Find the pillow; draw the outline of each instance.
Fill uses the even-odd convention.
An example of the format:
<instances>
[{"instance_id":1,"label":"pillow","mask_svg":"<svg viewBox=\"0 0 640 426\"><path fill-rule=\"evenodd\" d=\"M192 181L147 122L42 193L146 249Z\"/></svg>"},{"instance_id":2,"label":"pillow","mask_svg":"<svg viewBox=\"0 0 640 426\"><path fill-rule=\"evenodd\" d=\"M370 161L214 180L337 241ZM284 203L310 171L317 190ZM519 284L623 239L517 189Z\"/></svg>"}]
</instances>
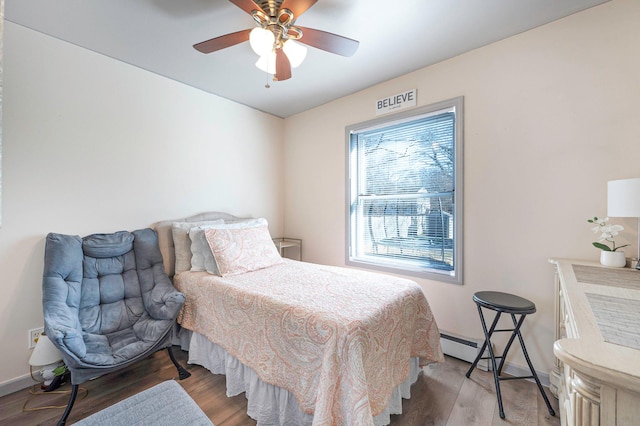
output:
<instances>
[{"instance_id":1,"label":"pillow","mask_svg":"<svg viewBox=\"0 0 640 426\"><path fill-rule=\"evenodd\" d=\"M204 233L204 229L220 226L224 228L240 228L267 225L267 219L259 218L257 219L248 219L239 221L235 221L230 223L221 221L215 224L209 224L200 226L192 227L188 233L191 244L190 249L191 253L190 270L194 272L201 271L206 271L211 274L215 275L219 275L218 268Z\"/></svg>"},{"instance_id":2,"label":"pillow","mask_svg":"<svg viewBox=\"0 0 640 426\"><path fill-rule=\"evenodd\" d=\"M203 231L205 235L221 276L227 276L236 275L265 268L284 262L279 254L271 237L265 220L265 224L254 226L244 227L230 226L234 225L247 225L245 224L231 224L226 226L215 225Z\"/></svg>"},{"instance_id":3,"label":"pillow","mask_svg":"<svg viewBox=\"0 0 640 426\"><path fill-rule=\"evenodd\" d=\"M191 266L191 242L188 233L191 228L199 226L224 223L223 219L218 220L191 222L174 222L172 225L172 233L174 244L175 260L175 270L174 274L190 270Z\"/></svg>"},{"instance_id":4,"label":"pillow","mask_svg":"<svg viewBox=\"0 0 640 426\"><path fill-rule=\"evenodd\" d=\"M191 248L190 246L191 255L190 270L193 271L206 271L205 270L211 274L219 275L218 269L212 253L205 236L204 231L205 229L209 229L210 226L199 226L190 229L188 234L191 241Z\"/></svg>"}]
</instances>

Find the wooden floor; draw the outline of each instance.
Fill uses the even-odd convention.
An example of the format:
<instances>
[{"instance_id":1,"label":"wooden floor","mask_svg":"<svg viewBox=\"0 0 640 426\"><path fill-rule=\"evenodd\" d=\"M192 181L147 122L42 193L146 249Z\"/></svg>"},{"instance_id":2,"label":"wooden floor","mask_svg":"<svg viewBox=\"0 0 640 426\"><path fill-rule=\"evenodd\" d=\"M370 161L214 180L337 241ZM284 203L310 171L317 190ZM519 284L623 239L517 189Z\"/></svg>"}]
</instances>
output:
<instances>
[{"instance_id":1,"label":"wooden floor","mask_svg":"<svg viewBox=\"0 0 640 426\"><path fill-rule=\"evenodd\" d=\"M447 357L446 362L424 368L424 372L413 387L411 399L403 402L403 414L392 416L392 425L401 426L446 425L457 426L482 425L560 425L559 417L551 417L534 383L525 380L505 381L501 383L506 420L499 419L492 374L475 369L469 380L464 377L469 363ZM93 413L166 380L177 377L177 373L165 350L126 369L107 375L81 385L89 394L83 399L84 392L79 392L78 397L67 423L69 425ZM256 425L246 414L246 400L244 394L231 398L226 397L224 376L211 374L201 366L189 365L188 370L192 373L191 377L179 382L208 416L216 426L233 426ZM65 406L68 399L69 384L59 388L67 394L46 394L32 395L29 390L23 390L0 398L0 425L55 425L63 412L63 408L28 411L23 411L23 406L27 401L27 409L51 405ZM174 348L177 358L186 366L187 353ZM557 400L550 396L550 400L557 413Z\"/></svg>"}]
</instances>

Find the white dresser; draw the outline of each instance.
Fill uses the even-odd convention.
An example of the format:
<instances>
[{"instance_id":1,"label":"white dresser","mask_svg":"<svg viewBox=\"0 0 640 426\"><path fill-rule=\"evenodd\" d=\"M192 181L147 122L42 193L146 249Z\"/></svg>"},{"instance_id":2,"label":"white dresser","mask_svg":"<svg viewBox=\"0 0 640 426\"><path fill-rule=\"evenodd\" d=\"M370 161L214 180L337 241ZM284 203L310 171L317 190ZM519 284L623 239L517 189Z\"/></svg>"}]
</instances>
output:
<instances>
[{"instance_id":1,"label":"white dresser","mask_svg":"<svg viewBox=\"0 0 640 426\"><path fill-rule=\"evenodd\" d=\"M557 361L557 368L551 375L551 388L558 391L562 425L600 425L605 426L640 425L640 271L627 268L605 268L594 262L556 259L550 261L556 266L557 312L557 339L553 348Z\"/></svg>"}]
</instances>

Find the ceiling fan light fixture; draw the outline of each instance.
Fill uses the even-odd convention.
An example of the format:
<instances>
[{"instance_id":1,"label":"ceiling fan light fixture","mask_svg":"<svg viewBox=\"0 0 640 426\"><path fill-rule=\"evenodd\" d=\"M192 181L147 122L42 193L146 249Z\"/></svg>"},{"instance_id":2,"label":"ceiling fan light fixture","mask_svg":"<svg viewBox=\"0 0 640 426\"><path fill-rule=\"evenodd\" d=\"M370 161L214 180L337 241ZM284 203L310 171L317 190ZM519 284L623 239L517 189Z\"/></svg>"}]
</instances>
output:
<instances>
[{"instance_id":1,"label":"ceiling fan light fixture","mask_svg":"<svg viewBox=\"0 0 640 426\"><path fill-rule=\"evenodd\" d=\"M268 54L260 56L256 63L256 67L260 69L260 70L269 74L276 75L276 55L275 51L271 50Z\"/></svg>"},{"instance_id":2,"label":"ceiling fan light fixture","mask_svg":"<svg viewBox=\"0 0 640 426\"><path fill-rule=\"evenodd\" d=\"M354 55L360 42L333 33L295 25L297 19L319 0L229 0L250 15L258 26L208 39L192 46L201 53L212 53L244 42L249 41L252 49L259 57L256 63L257 68L273 76L274 81L286 81L292 77L292 68L297 67L305 60L308 45L324 51L348 57Z\"/></svg>"},{"instance_id":3,"label":"ceiling fan light fixture","mask_svg":"<svg viewBox=\"0 0 640 426\"><path fill-rule=\"evenodd\" d=\"M251 47L256 54L260 56L264 56L273 50L273 46L275 42L275 37L273 33L269 30L264 28L257 27L251 30L249 39Z\"/></svg>"},{"instance_id":4,"label":"ceiling fan light fixture","mask_svg":"<svg viewBox=\"0 0 640 426\"><path fill-rule=\"evenodd\" d=\"M306 57L307 52L307 48L301 44L289 39L284 42L283 46L283 50L287 56L290 62L291 67L295 68L299 66L303 62Z\"/></svg>"}]
</instances>

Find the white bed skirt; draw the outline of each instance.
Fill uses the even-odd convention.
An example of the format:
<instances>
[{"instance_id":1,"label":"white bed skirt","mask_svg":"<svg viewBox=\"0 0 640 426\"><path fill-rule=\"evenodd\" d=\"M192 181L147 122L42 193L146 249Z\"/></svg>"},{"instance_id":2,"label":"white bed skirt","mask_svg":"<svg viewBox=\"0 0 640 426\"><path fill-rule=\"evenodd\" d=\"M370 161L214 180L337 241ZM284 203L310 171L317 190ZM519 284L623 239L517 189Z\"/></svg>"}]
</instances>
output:
<instances>
[{"instance_id":1,"label":"white bed skirt","mask_svg":"<svg viewBox=\"0 0 640 426\"><path fill-rule=\"evenodd\" d=\"M257 421L257 426L290 426L311 425L313 421L313 415L304 413L300 408L294 395L282 388L261 381L252 369L244 365L228 353L221 347L211 342L205 337L197 333L185 333L189 330L182 329L179 338L174 338L174 343L189 351L188 363L200 365L206 368L213 373L226 375L226 394L230 397L245 392L248 403L247 415ZM393 391L390 402L385 410L373 419L375 426L381 426L390 424L390 414L402 414L402 399L410 399L410 386L416 382L421 371L418 362L418 358L412 358L409 377Z\"/></svg>"}]
</instances>

